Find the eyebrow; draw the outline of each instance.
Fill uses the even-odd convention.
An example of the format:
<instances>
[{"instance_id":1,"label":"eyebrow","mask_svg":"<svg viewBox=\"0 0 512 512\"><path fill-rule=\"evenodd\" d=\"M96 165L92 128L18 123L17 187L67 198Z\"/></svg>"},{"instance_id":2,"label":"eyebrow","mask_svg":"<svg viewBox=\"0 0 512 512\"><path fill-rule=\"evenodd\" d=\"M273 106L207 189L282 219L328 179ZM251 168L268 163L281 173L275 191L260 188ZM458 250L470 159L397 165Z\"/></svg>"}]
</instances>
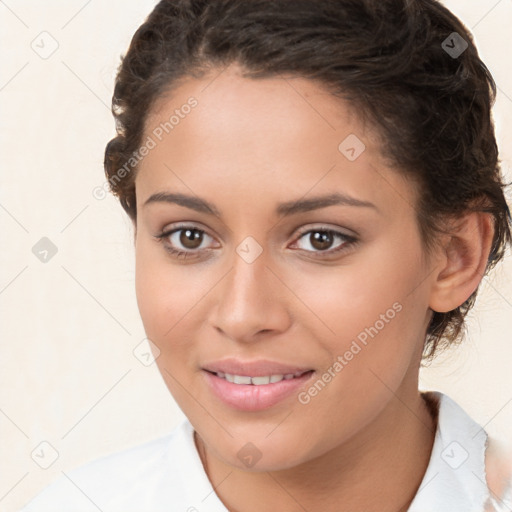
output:
<instances>
[{"instance_id":1,"label":"eyebrow","mask_svg":"<svg viewBox=\"0 0 512 512\"><path fill-rule=\"evenodd\" d=\"M278 206L276 211L278 215L282 217L335 205L376 208L374 204L370 202L357 199L348 195L339 193L334 193L329 195L313 197L309 199L301 199L282 203Z\"/></svg>"},{"instance_id":2,"label":"eyebrow","mask_svg":"<svg viewBox=\"0 0 512 512\"><path fill-rule=\"evenodd\" d=\"M177 193L158 192L152 195L146 200L143 206L153 203L159 203L161 202L175 204L194 210L201 213L205 213L213 215L220 216L220 213L214 205L205 200L198 197Z\"/></svg>"},{"instance_id":3,"label":"eyebrow","mask_svg":"<svg viewBox=\"0 0 512 512\"><path fill-rule=\"evenodd\" d=\"M337 193L305 199L293 200L288 202L280 203L276 210L278 216L283 217L336 205L360 207L377 208L373 203L355 198L345 194ZM153 203L167 203L176 204L199 212L217 216L221 216L220 211L211 203L201 198L179 193L174 193L160 192L152 195L146 200L143 206Z\"/></svg>"}]
</instances>

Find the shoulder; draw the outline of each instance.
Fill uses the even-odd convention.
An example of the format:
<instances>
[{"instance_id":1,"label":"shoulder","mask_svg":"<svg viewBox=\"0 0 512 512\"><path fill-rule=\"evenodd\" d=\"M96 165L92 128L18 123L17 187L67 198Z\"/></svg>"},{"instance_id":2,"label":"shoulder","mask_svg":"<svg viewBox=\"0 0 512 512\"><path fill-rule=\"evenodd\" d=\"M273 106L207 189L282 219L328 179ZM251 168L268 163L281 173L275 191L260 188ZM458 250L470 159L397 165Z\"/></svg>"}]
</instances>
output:
<instances>
[{"instance_id":1,"label":"shoulder","mask_svg":"<svg viewBox=\"0 0 512 512\"><path fill-rule=\"evenodd\" d=\"M172 496L173 502L179 501L184 478L193 478L202 467L197 465L198 457L194 444L192 426L185 420L169 435L129 449L103 457L69 472L64 472L60 478L42 492L20 512L62 512L66 511L85 512L102 510L104 512L146 510L151 506L150 510L161 510L151 501L156 496L167 502L165 495Z\"/></svg>"},{"instance_id":2,"label":"shoulder","mask_svg":"<svg viewBox=\"0 0 512 512\"><path fill-rule=\"evenodd\" d=\"M429 464L416 496L408 512L423 512L427 510L435 510L439 512L495 512L504 510L510 512L511 508L507 501L507 487L510 488L510 458L500 446L490 441L485 429L468 415L464 409L448 396L438 392L424 392L423 396L437 416L436 434Z\"/></svg>"},{"instance_id":3,"label":"shoulder","mask_svg":"<svg viewBox=\"0 0 512 512\"><path fill-rule=\"evenodd\" d=\"M489 490L489 497L486 510L505 510L507 511L512 510L512 450L501 442L495 439L488 439L485 460L485 467L486 479Z\"/></svg>"}]
</instances>

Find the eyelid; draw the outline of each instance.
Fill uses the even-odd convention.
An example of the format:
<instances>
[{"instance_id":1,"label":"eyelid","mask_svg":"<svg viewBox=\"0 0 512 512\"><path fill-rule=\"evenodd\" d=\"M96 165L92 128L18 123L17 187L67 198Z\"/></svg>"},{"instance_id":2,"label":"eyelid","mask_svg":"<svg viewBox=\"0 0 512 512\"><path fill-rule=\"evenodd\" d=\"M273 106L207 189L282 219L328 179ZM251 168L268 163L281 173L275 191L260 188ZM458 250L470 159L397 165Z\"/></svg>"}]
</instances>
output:
<instances>
[{"instance_id":1,"label":"eyelid","mask_svg":"<svg viewBox=\"0 0 512 512\"><path fill-rule=\"evenodd\" d=\"M166 238L177 232L187 230L187 229L197 231L202 233L210 238L215 239L215 237L209 233L206 229L189 224L182 225L178 225L167 228L164 228L161 232L156 235L156 237L161 238Z\"/></svg>"},{"instance_id":2,"label":"eyelid","mask_svg":"<svg viewBox=\"0 0 512 512\"><path fill-rule=\"evenodd\" d=\"M180 221L173 223L167 224L160 230L160 234L163 233L169 233L181 229L191 228L196 229L199 231L203 231L208 234L208 229L200 223L196 221Z\"/></svg>"},{"instance_id":3,"label":"eyelid","mask_svg":"<svg viewBox=\"0 0 512 512\"><path fill-rule=\"evenodd\" d=\"M354 231L347 228L343 228L339 226L331 226L327 224L323 224L319 224L313 225L310 224L305 226L298 229L298 235L299 237L309 232L314 231L327 231L337 233L344 236L348 238L352 237L353 238L357 238L358 235Z\"/></svg>"}]
</instances>

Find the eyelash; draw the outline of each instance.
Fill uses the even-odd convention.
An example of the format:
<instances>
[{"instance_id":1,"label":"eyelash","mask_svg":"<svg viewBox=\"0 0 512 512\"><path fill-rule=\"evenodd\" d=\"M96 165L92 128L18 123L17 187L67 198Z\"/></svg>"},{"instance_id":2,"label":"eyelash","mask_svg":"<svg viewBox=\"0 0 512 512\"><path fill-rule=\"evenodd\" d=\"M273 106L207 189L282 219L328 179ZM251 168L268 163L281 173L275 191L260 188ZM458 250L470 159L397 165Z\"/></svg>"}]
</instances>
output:
<instances>
[{"instance_id":1,"label":"eyelash","mask_svg":"<svg viewBox=\"0 0 512 512\"><path fill-rule=\"evenodd\" d=\"M165 239L177 232L188 230L196 231L204 235L211 236L203 230L190 225L182 225L163 232L155 236L158 242L162 242L166 251L176 258L186 258L198 256L199 252L212 249L205 249L182 251L184 250L177 249L165 243ZM358 240L354 237L326 227L321 227L319 228L309 229L299 234L296 240L297 241L308 234L320 232L321 233L329 233L334 237L338 237L344 240L344 242L334 249L322 251L306 251L304 252L330 256L346 250L355 244Z\"/></svg>"}]
</instances>

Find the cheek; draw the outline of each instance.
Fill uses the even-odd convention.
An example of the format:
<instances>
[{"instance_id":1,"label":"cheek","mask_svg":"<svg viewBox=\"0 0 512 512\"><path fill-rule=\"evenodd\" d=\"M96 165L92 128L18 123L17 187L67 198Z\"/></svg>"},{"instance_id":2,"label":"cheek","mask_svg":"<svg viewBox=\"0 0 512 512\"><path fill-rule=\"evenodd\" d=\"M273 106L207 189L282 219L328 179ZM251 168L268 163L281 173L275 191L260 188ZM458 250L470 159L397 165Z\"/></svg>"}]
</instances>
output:
<instances>
[{"instance_id":1,"label":"cheek","mask_svg":"<svg viewBox=\"0 0 512 512\"><path fill-rule=\"evenodd\" d=\"M186 312L187 292L190 288L184 285L182 275L176 272L166 259L166 255L161 247L151 247L151 242L138 239L136 247L136 275L135 279L138 308L148 337L161 347L163 341L167 338Z\"/></svg>"},{"instance_id":2,"label":"cheek","mask_svg":"<svg viewBox=\"0 0 512 512\"><path fill-rule=\"evenodd\" d=\"M192 350L194 332L201 327L205 317L202 307L218 280L218 274L206 265L181 265L171 262L169 256L164 249L150 240L141 239L137 241L136 252L136 294L139 311L147 337L161 349L161 360L171 359L170 352L172 352L172 361L176 360L181 349Z\"/></svg>"},{"instance_id":3,"label":"cheek","mask_svg":"<svg viewBox=\"0 0 512 512\"><path fill-rule=\"evenodd\" d=\"M193 298L193 287L185 286L184 279L168 261L158 253L159 246L156 250L148 244L138 243L136 250L136 292L138 307L146 335L159 350L156 364L170 392L180 406L187 403L186 395L182 396L183 383L187 381L190 373L193 369L190 354L190 342L184 327L187 317L187 313L192 308L189 304Z\"/></svg>"},{"instance_id":4,"label":"cheek","mask_svg":"<svg viewBox=\"0 0 512 512\"><path fill-rule=\"evenodd\" d=\"M326 352L328 356L318 374L318 379L299 396L299 412L303 422L311 432L320 425L336 425L336 428L327 428L320 439L313 440L316 444L310 447L312 452L323 453L343 441L350 438L367 425L396 397L402 397L403 393L412 382L411 363L416 360L422 339L418 323L421 313L415 301L414 293L399 301L395 300L400 294L396 287L386 295L369 295L364 302L355 305L347 293L347 303L334 307L326 300L324 313L329 313L330 324L336 335L317 337L317 353ZM303 435L298 428L295 434L298 440Z\"/></svg>"},{"instance_id":5,"label":"cheek","mask_svg":"<svg viewBox=\"0 0 512 512\"><path fill-rule=\"evenodd\" d=\"M427 307L427 298L422 296L421 284L426 272L422 261L421 244L412 237L407 251L402 250L404 243L388 238L381 242L355 253L348 258L343 266L317 269L313 272L297 272L289 277L289 281L299 297L304 297L310 310L316 315L317 334L332 332L332 339L338 340L339 346L334 342L333 349L342 350L348 341L359 337L362 341L377 329L380 336L408 326L411 328L423 325L423 316ZM309 315L312 319L309 323L312 328L314 317Z\"/></svg>"},{"instance_id":6,"label":"cheek","mask_svg":"<svg viewBox=\"0 0 512 512\"><path fill-rule=\"evenodd\" d=\"M400 249L404 245L393 241L377 245L367 252L361 252L347 266L330 269L328 273L302 280L303 288L297 294L308 298L310 309L318 314L325 326L316 321L315 332L329 358L324 361L325 368L336 374L336 399L351 401L351 396L371 395L373 391L384 386L378 382L379 377L393 389L397 388L411 364L416 358L423 342L426 316L428 308L428 298L426 287L422 284L426 271L422 262L421 244L412 235L408 239L410 243L407 252ZM339 365L332 368L337 360Z\"/></svg>"}]
</instances>

